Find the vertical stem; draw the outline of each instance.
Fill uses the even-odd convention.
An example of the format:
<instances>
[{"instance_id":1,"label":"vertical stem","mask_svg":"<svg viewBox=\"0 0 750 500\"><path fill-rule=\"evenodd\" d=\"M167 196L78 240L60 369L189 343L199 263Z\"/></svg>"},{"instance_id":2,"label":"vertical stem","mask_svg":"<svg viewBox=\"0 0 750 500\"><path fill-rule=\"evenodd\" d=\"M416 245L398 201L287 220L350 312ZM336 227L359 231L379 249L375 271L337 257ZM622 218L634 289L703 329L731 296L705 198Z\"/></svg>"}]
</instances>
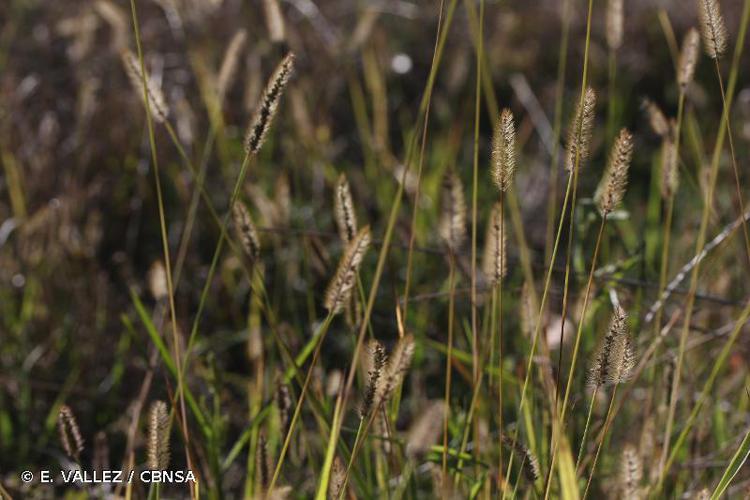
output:
<instances>
[{"instance_id":1,"label":"vertical stem","mask_svg":"<svg viewBox=\"0 0 750 500\"><path fill-rule=\"evenodd\" d=\"M442 479L444 482L447 475L448 435L448 427L450 415L450 401L452 370L452 359L454 318L455 298L455 259L452 251L449 250L449 298L448 321L448 341L446 362L445 385L445 407L443 427L443 436Z\"/></svg>"},{"instance_id":2,"label":"vertical stem","mask_svg":"<svg viewBox=\"0 0 750 500\"><path fill-rule=\"evenodd\" d=\"M584 492L583 499L584 500L586 499L594 474L600 452L606 437L607 432L611 423L612 411L618 384L613 385L612 394L609 405L604 424L604 428L600 438L591 468L586 487Z\"/></svg>"},{"instance_id":3,"label":"vertical stem","mask_svg":"<svg viewBox=\"0 0 750 500\"><path fill-rule=\"evenodd\" d=\"M588 410L586 421L583 434L580 445L578 455L575 466L576 474L579 468L582 457L584 453L588 431L597 395L599 389L599 385L595 385L591 398L590 404Z\"/></svg>"}]
</instances>

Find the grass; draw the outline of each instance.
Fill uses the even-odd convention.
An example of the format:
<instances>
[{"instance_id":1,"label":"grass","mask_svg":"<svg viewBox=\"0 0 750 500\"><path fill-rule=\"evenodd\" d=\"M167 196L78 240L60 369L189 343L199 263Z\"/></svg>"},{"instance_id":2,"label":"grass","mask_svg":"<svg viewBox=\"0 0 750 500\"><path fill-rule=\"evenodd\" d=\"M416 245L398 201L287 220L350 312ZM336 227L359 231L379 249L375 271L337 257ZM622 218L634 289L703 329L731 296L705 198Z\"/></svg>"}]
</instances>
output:
<instances>
[{"instance_id":1,"label":"grass","mask_svg":"<svg viewBox=\"0 0 750 500\"><path fill-rule=\"evenodd\" d=\"M556 11L530 3L442 0L431 4L261 1L255 9L235 0L167 3L103 0L93 4L75 0L67 4L13 1L0 34L0 333L0 497L249 498L601 498L744 497L749 489L750 413L747 325L750 309L746 271L750 256L743 169L748 158L746 98L750 3L700 0L675 7L653 2L595 2L553 1ZM72 484L40 482L39 471L107 469L135 471L133 483ZM195 483L146 483L139 474L150 467L194 472ZM683 38L693 26L702 30L702 45L688 70ZM667 124L652 131L639 104L646 98ZM620 307L628 316L618 328L607 322ZM682 180L668 185L667 166ZM36 477L26 484L19 474L26 469ZM377 367L370 350L382 344ZM728 44L716 39L724 22Z\"/></svg>"}]
</instances>

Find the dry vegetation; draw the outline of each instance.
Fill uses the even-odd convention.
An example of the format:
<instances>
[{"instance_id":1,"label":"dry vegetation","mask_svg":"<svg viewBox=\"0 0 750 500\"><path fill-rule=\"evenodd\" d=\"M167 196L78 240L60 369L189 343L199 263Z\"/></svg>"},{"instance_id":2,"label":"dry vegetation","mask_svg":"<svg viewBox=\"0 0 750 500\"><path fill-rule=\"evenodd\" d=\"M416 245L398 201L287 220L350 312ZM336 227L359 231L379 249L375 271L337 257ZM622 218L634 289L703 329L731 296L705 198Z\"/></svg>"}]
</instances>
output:
<instances>
[{"instance_id":1,"label":"dry vegetation","mask_svg":"<svg viewBox=\"0 0 750 500\"><path fill-rule=\"evenodd\" d=\"M748 331L750 248L745 197L750 146L750 58L747 39L750 0L543 0L520 3L494 0L376 1L312 0L4 0L0 13L0 497L20 498L623 498L747 498L750 494L750 376ZM58 471L193 471L197 483L62 483ZM42 469L53 471L55 484L39 481Z\"/></svg>"}]
</instances>

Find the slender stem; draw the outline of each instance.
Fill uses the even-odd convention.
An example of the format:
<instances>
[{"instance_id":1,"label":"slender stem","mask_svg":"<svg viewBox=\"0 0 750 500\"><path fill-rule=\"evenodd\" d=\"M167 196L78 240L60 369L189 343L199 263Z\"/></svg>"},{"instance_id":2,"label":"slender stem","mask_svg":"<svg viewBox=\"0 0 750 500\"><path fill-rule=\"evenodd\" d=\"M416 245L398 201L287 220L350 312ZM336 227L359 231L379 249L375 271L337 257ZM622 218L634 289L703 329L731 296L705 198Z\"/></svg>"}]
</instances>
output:
<instances>
[{"instance_id":1,"label":"slender stem","mask_svg":"<svg viewBox=\"0 0 750 500\"><path fill-rule=\"evenodd\" d=\"M604 429L598 444L587 483L583 496L583 500L587 498L588 493L595 471L600 452L606 437L606 435L612 420L612 411L618 384L614 384L610 401L604 424Z\"/></svg>"},{"instance_id":2,"label":"slender stem","mask_svg":"<svg viewBox=\"0 0 750 500\"><path fill-rule=\"evenodd\" d=\"M448 318L448 332L445 379L445 393L444 397L445 407L443 426L443 446L442 467L443 481L447 476L448 435L448 427L450 416L450 402L452 371L453 342L454 330L455 288L455 260L452 250L449 254L449 295Z\"/></svg>"},{"instance_id":3,"label":"slender stem","mask_svg":"<svg viewBox=\"0 0 750 500\"><path fill-rule=\"evenodd\" d=\"M595 403L599 388L597 384L594 388L588 410L587 415L586 421L583 434L581 441L577 458L574 471L578 472L580 464L585 449L587 436Z\"/></svg>"},{"instance_id":4,"label":"slender stem","mask_svg":"<svg viewBox=\"0 0 750 500\"><path fill-rule=\"evenodd\" d=\"M318 340L315 349L300 395L287 432L272 478L267 489L269 491L273 491L274 486L278 478L298 419L300 415L310 381L319 356L322 345L333 316L330 312L320 327L321 331L317 336Z\"/></svg>"}]
</instances>

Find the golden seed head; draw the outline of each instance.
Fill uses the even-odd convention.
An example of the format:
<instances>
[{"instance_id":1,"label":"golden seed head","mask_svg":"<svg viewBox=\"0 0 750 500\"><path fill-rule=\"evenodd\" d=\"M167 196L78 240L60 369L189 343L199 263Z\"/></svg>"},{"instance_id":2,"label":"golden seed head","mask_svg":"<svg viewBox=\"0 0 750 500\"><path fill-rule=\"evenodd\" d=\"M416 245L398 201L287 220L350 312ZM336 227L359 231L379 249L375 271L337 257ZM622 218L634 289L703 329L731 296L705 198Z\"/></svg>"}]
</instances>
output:
<instances>
[{"instance_id":1,"label":"golden seed head","mask_svg":"<svg viewBox=\"0 0 750 500\"><path fill-rule=\"evenodd\" d=\"M597 351L594 361L589 371L589 384L596 387L606 385L614 385L622 383L628 379L635 364L634 352L627 325L627 315L621 307L616 306L612 316L609 328L603 342Z\"/></svg>"},{"instance_id":2,"label":"golden seed head","mask_svg":"<svg viewBox=\"0 0 750 500\"><path fill-rule=\"evenodd\" d=\"M695 28L691 28L684 37L679 58L678 71L678 82L683 93L693 78L698 58L698 53L700 45L700 37L698 32Z\"/></svg>"},{"instance_id":3,"label":"golden seed head","mask_svg":"<svg viewBox=\"0 0 750 500\"><path fill-rule=\"evenodd\" d=\"M390 398L394 391L402 382L405 374L411 364L415 348L415 344L414 337L410 334L405 334L398 342L391 353L380 377L376 393L376 406L386 401Z\"/></svg>"},{"instance_id":4,"label":"golden seed head","mask_svg":"<svg viewBox=\"0 0 750 500\"><path fill-rule=\"evenodd\" d=\"M619 482L623 500L638 500L642 498L642 493L641 483L643 476L643 464L638 452L634 446L628 443L624 446L620 463Z\"/></svg>"},{"instance_id":5,"label":"golden seed head","mask_svg":"<svg viewBox=\"0 0 750 500\"><path fill-rule=\"evenodd\" d=\"M233 221L236 232L248 257L254 262L259 259L261 249L260 242L255 225L246 206L239 200L234 203L232 208L233 216Z\"/></svg>"},{"instance_id":6,"label":"golden seed head","mask_svg":"<svg viewBox=\"0 0 750 500\"><path fill-rule=\"evenodd\" d=\"M675 194L678 188L679 184L678 157L677 147L675 141L669 136L662 141L661 160L661 194L664 199L668 199Z\"/></svg>"},{"instance_id":7,"label":"golden seed head","mask_svg":"<svg viewBox=\"0 0 750 500\"><path fill-rule=\"evenodd\" d=\"M664 137L671 133L669 123L659 106L649 99L644 99L642 102L642 108L645 112L649 120L650 126L655 133L661 137Z\"/></svg>"},{"instance_id":8,"label":"golden seed head","mask_svg":"<svg viewBox=\"0 0 750 500\"><path fill-rule=\"evenodd\" d=\"M483 271L489 283L492 285L499 283L501 279L505 277L507 273L506 244L507 240L507 226L503 224L502 215L502 209L499 202L493 207L488 224L483 259Z\"/></svg>"},{"instance_id":9,"label":"golden seed head","mask_svg":"<svg viewBox=\"0 0 750 500\"><path fill-rule=\"evenodd\" d=\"M618 206L623 199L627 183L628 171L632 157L633 147L632 134L626 129L622 129L616 139L611 151L609 160L604 174L595 194L595 199L598 204L600 213L605 216Z\"/></svg>"},{"instance_id":10,"label":"golden seed head","mask_svg":"<svg viewBox=\"0 0 750 500\"><path fill-rule=\"evenodd\" d=\"M349 183L343 172L338 178L335 189L334 204L334 212L336 223L339 233L341 239L344 244L348 244L353 239L357 232L357 221L355 212Z\"/></svg>"},{"instance_id":11,"label":"golden seed head","mask_svg":"<svg viewBox=\"0 0 750 500\"><path fill-rule=\"evenodd\" d=\"M583 96L583 100L578 103L575 115L568 133L568 137L566 163L566 169L571 172L582 167L589 156L596 102L596 92L591 88L587 88Z\"/></svg>"},{"instance_id":12,"label":"golden seed head","mask_svg":"<svg viewBox=\"0 0 750 500\"><path fill-rule=\"evenodd\" d=\"M165 402L161 401L156 401L152 405L150 410L147 447L148 467L152 470L165 470L169 467L170 455L169 420L167 406Z\"/></svg>"},{"instance_id":13,"label":"golden seed head","mask_svg":"<svg viewBox=\"0 0 750 500\"><path fill-rule=\"evenodd\" d=\"M343 487L346 475L346 468L343 462L339 456L336 456L333 461L330 473L327 498L330 500L337 500L340 496L342 487Z\"/></svg>"},{"instance_id":14,"label":"golden seed head","mask_svg":"<svg viewBox=\"0 0 750 500\"><path fill-rule=\"evenodd\" d=\"M247 39L247 31L244 29L240 29L233 36L225 52L219 72L217 82L217 92L220 103L232 85L236 76L238 64Z\"/></svg>"},{"instance_id":15,"label":"golden seed head","mask_svg":"<svg viewBox=\"0 0 750 500\"><path fill-rule=\"evenodd\" d=\"M382 373L387 361L387 355L384 347L379 341L372 339L368 347L368 351L370 355L369 360L369 380L360 410L360 414L362 418L367 417L379 401L377 401L377 392Z\"/></svg>"},{"instance_id":16,"label":"golden seed head","mask_svg":"<svg viewBox=\"0 0 750 500\"><path fill-rule=\"evenodd\" d=\"M419 457L429 451L431 447L438 439L440 435L444 418L445 410L445 403L441 400L434 400L429 402L412 425L407 435L405 448L406 456L412 459Z\"/></svg>"},{"instance_id":17,"label":"golden seed head","mask_svg":"<svg viewBox=\"0 0 750 500\"><path fill-rule=\"evenodd\" d=\"M541 477L541 473L539 463L537 457L528 448L518 441L515 441L504 433L501 437L502 442L505 446L521 456L523 461L523 467L524 473L529 481L535 482Z\"/></svg>"},{"instance_id":18,"label":"golden seed head","mask_svg":"<svg viewBox=\"0 0 750 500\"><path fill-rule=\"evenodd\" d=\"M121 54L122 62L128 77L134 90L141 98L148 109L154 121L160 123L165 122L169 114L169 109L161 89L148 75L144 75L139 59L130 50L124 49ZM144 78L145 80L145 90L144 87Z\"/></svg>"},{"instance_id":19,"label":"golden seed head","mask_svg":"<svg viewBox=\"0 0 750 500\"><path fill-rule=\"evenodd\" d=\"M266 24L268 31L270 40L274 43L279 43L285 41L285 23L278 0L263 0L263 6Z\"/></svg>"},{"instance_id":20,"label":"golden seed head","mask_svg":"<svg viewBox=\"0 0 750 500\"><path fill-rule=\"evenodd\" d=\"M714 59L720 58L726 50L727 44L727 30L719 5L718 0L698 0L698 12L701 29L701 33L703 40L704 49L707 55Z\"/></svg>"},{"instance_id":21,"label":"golden seed head","mask_svg":"<svg viewBox=\"0 0 750 500\"><path fill-rule=\"evenodd\" d=\"M281 96L294 69L294 54L290 52L283 59L279 64L270 78L262 94L260 103L256 110L246 134L245 139L245 149L247 154L255 155L261 149L274 117L276 113Z\"/></svg>"},{"instance_id":22,"label":"golden seed head","mask_svg":"<svg viewBox=\"0 0 750 500\"><path fill-rule=\"evenodd\" d=\"M165 299L168 295L168 287L166 271L164 265L161 260L155 260L149 268L148 277L149 290L155 300L159 301Z\"/></svg>"},{"instance_id":23,"label":"golden seed head","mask_svg":"<svg viewBox=\"0 0 750 500\"><path fill-rule=\"evenodd\" d=\"M466 205L464 195L462 182L455 172L451 168L443 175L441 197L441 213L439 223L439 233L444 243L454 252L458 251L463 243L466 235Z\"/></svg>"},{"instance_id":24,"label":"golden seed head","mask_svg":"<svg viewBox=\"0 0 750 500\"><path fill-rule=\"evenodd\" d=\"M505 192L511 186L516 166L515 135L515 127L512 112L506 107L502 112L500 118L493 134L492 147L492 174L493 180L498 189Z\"/></svg>"},{"instance_id":25,"label":"golden seed head","mask_svg":"<svg viewBox=\"0 0 750 500\"><path fill-rule=\"evenodd\" d=\"M609 0L607 5L606 18L606 26L607 30L606 37L609 49L612 50L617 50L621 46L623 38L623 0Z\"/></svg>"},{"instance_id":26,"label":"golden seed head","mask_svg":"<svg viewBox=\"0 0 750 500\"><path fill-rule=\"evenodd\" d=\"M349 300L355 283L357 273L363 258L370 244L371 240L369 226L365 226L357 233L348 245L340 261L336 272L326 291L324 299L324 307L333 314L339 314L345 305Z\"/></svg>"}]
</instances>

